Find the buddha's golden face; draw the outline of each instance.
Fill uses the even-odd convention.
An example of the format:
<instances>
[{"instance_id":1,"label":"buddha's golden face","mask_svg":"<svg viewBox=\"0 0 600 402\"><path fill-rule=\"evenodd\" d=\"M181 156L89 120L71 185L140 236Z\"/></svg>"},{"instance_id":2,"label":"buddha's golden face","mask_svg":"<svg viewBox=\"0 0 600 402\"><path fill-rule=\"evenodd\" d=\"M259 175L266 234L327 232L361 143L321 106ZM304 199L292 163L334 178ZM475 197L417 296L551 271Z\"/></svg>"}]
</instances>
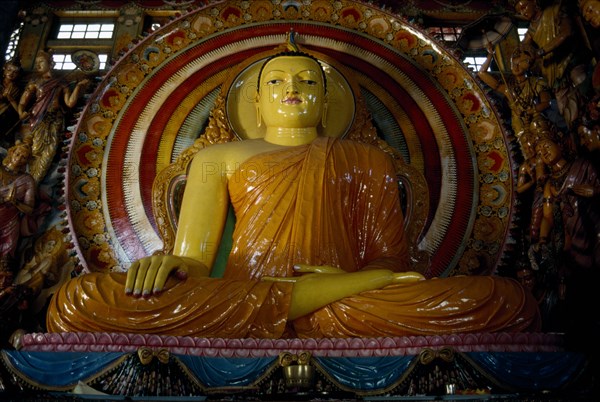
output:
<instances>
[{"instance_id":1,"label":"buddha's golden face","mask_svg":"<svg viewBox=\"0 0 600 402\"><path fill-rule=\"evenodd\" d=\"M301 56L281 56L273 59L265 65L260 80L258 104L262 118L267 127L299 128L316 127L321 120L325 98L323 77L320 65L313 59Z\"/></svg>"}]
</instances>

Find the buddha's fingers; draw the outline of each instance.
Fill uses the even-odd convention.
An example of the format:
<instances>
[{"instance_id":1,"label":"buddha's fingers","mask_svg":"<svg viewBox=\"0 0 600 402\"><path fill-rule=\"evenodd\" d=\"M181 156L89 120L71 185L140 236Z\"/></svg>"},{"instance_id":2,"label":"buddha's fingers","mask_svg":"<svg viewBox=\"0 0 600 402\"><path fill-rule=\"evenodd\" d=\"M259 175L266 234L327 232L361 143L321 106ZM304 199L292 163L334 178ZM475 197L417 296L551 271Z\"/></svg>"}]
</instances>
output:
<instances>
[{"instance_id":1,"label":"buddha's fingers","mask_svg":"<svg viewBox=\"0 0 600 402\"><path fill-rule=\"evenodd\" d=\"M133 290L133 296L140 296L142 293L143 287L145 280L146 275L151 262L150 258L143 258L139 260L137 272L135 275L135 278Z\"/></svg>"},{"instance_id":2,"label":"buddha's fingers","mask_svg":"<svg viewBox=\"0 0 600 402\"><path fill-rule=\"evenodd\" d=\"M139 268L139 261L135 261L130 267L127 272L125 288L125 293L128 294L132 294L133 292L134 285L137 274L137 272Z\"/></svg>"},{"instance_id":3,"label":"buddha's fingers","mask_svg":"<svg viewBox=\"0 0 600 402\"><path fill-rule=\"evenodd\" d=\"M298 273L325 273L329 274L342 273L346 272L340 268L326 265L317 266L305 264L295 264L294 267L294 271Z\"/></svg>"},{"instance_id":4,"label":"buddha's fingers","mask_svg":"<svg viewBox=\"0 0 600 402\"><path fill-rule=\"evenodd\" d=\"M263 276L265 277L261 277L261 281L272 282L282 282L295 283L300 278L294 277L281 277Z\"/></svg>"},{"instance_id":5,"label":"buddha's fingers","mask_svg":"<svg viewBox=\"0 0 600 402\"><path fill-rule=\"evenodd\" d=\"M154 290L159 291L162 289L157 287L159 285L155 285L157 278L157 274L159 270L160 264L153 260L149 267L147 271L142 290L142 296L146 297L150 295Z\"/></svg>"},{"instance_id":6,"label":"buddha's fingers","mask_svg":"<svg viewBox=\"0 0 600 402\"><path fill-rule=\"evenodd\" d=\"M148 271L152 273L154 277L150 283L154 286L144 290L148 290L154 294L160 294L164 288L167 280L173 271L179 270L177 277L185 279L188 273L188 265L180 257L171 255L157 255L152 257L152 269Z\"/></svg>"}]
</instances>

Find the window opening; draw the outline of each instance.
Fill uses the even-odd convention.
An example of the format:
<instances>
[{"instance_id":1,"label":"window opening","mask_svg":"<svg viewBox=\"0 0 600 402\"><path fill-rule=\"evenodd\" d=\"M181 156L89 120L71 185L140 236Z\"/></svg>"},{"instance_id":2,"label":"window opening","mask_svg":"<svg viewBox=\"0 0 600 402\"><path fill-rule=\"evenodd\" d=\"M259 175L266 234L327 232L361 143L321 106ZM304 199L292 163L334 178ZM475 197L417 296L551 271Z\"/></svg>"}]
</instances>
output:
<instances>
[{"instance_id":1,"label":"window opening","mask_svg":"<svg viewBox=\"0 0 600 402\"><path fill-rule=\"evenodd\" d=\"M78 67L73 63L70 54L53 54L54 68L56 70L73 70ZM99 64L99 70L104 70L106 67L108 56L107 54L98 54Z\"/></svg>"},{"instance_id":2,"label":"window opening","mask_svg":"<svg viewBox=\"0 0 600 402\"><path fill-rule=\"evenodd\" d=\"M75 24L60 24L56 39L112 39L115 25L111 23L77 23Z\"/></svg>"},{"instance_id":3,"label":"window opening","mask_svg":"<svg viewBox=\"0 0 600 402\"><path fill-rule=\"evenodd\" d=\"M21 22L15 30L11 34L8 43L7 49L5 55L5 60L9 60L13 59L16 55L16 51L21 34L23 27L23 22Z\"/></svg>"},{"instance_id":4,"label":"window opening","mask_svg":"<svg viewBox=\"0 0 600 402\"><path fill-rule=\"evenodd\" d=\"M476 72L478 72L483 64L486 60L486 57L476 56L468 56L464 58L463 57L463 62L467 67L468 68ZM488 71L492 70L489 67L487 71Z\"/></svg>"},{"instance_id":5,"label":"window opening","mask_svg":"<svg viewBox=\"0 0 600 402\"><path fill-rule=\"evenodd\" d=\"M451 42L449 43L457 42L460 35L462 31L462 27L452 27L449 26L445 27L432 27L428 28L428 33L435 39L439 41L446 42Z\"/></svg>"}]
</instances>

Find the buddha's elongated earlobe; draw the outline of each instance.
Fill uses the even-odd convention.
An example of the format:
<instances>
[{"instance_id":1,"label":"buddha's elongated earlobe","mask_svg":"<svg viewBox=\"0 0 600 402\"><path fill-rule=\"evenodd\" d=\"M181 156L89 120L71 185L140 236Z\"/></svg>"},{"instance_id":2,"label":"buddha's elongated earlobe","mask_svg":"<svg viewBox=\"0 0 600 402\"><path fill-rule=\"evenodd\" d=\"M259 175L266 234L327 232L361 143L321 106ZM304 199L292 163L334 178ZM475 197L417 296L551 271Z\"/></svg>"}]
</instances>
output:
<instances>
[{"instance_id":1,"label":"buddha's elongated earlobe","mask_svg":"<svg viewBox=\"0 0 600 402\"><path fill-rule=\"evenodd\" d=\"M255 105L256 113L257 127L261 127L262 123L261 113L259 103L259 96L257 96Z\"/></svg>"},{"instance_id":2,"label":"buddha's elongated earlobe","mask_svg":"<svg viewBox=\"0 0 600 402\"><path fill-rule=\"evenodd\" d=\"M327 125L328 106L328 103L326 99L323 105L323 109L321 123L321 124L324 129Z\"/></svg>"}]
</instances>

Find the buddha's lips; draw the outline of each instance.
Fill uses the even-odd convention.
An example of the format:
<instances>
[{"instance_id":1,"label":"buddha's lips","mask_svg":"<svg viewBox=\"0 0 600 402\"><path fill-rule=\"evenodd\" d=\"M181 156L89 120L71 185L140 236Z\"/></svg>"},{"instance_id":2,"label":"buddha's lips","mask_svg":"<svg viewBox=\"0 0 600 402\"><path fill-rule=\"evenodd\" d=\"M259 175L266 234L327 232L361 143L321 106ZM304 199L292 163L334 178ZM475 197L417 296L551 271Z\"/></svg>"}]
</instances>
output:
<instances>
[{"instance_id":1,"label":"buddha's lips","mask_svg":"<svg viewBox=\"0 0 600 402\"><path fill-rule=\"evenodd\" d=\"M298 104L302 103L302 100L300 98L296 97L287 97L282 100L282 103L287 104Z\"/></svg>"}]
</instances>

